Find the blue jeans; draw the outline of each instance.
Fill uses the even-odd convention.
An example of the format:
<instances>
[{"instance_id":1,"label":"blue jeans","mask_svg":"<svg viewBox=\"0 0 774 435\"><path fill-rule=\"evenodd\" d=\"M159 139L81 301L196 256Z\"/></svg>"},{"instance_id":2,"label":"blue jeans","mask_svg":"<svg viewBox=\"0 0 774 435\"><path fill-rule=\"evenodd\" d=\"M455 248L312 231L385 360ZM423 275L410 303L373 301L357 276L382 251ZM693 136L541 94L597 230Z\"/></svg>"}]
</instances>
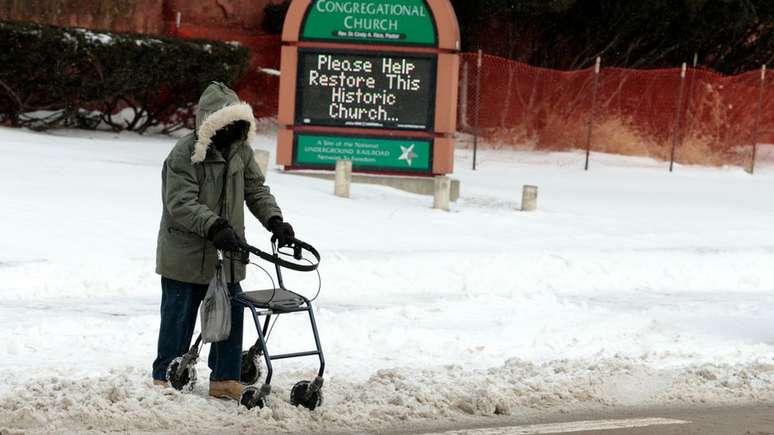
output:
<instances>
[{"instance_id":1,"label":"blue jeans","mask_svg":"<svg viewBox=\"0 0 774 435\"><path fill-rule=\"evenodd\" d=\"M158 380L165 380L167 367L173 359L186 353L190 347L200 305L206 294L208 286L204 285L186 283L162 277L161 323L159 333L157 357L153 364L153 379ZM208 363L211 370L210 381L240 380L244 307L232 303L232 329L228 340L211 345ZM240 285L237 283L229 286L229 291L233 295L242 291Z\"/></svg>"}]
</instances>

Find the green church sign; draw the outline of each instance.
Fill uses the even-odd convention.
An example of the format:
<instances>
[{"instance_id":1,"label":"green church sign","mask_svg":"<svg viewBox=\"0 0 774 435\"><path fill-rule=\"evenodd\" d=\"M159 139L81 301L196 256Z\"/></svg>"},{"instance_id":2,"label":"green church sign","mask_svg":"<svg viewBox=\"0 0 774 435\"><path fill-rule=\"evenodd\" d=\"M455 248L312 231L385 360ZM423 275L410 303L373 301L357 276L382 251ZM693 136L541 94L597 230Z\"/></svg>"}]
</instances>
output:
<instances>
[{"instance_id":1,"label":"green church sign","mask_svg":"<svg viewBox=\"0 0 774 435\"><path fill-rule=\"evenodd\" d=\"M282 32L282 69L280 79L276 162L289 170L333 170L338 160L351 160L354 172L420 176L448 174L453 172L457 112L460 35L459 27L451 0L291 0Z\"/></svg>"},{"instance_id":2,"label":"green church sign","mask_svg":"<svg viewBox=\"0 0 774 435\"><path fill-rule=\"evenodd\" d=\"M432 141L425 139L367 137L311 134L299 133L296 137L295 156L294 161L295 165L326 168L332 168L337 160L341 159L352 160L354 169L364 169L409 172L428 172L431 168Z\"/></svg>"},{"instance_id":3,"label":"green church sign","mask_svg":"<svg viewBox=\"0 0 774 435\"><path fill-rule=\"evenodd\" d=\"M302 27L301 40L313 40L370 43L403 44L437 46L437 33L432 15L424 0L313 0Z\"/></svg>"}]
</instances>

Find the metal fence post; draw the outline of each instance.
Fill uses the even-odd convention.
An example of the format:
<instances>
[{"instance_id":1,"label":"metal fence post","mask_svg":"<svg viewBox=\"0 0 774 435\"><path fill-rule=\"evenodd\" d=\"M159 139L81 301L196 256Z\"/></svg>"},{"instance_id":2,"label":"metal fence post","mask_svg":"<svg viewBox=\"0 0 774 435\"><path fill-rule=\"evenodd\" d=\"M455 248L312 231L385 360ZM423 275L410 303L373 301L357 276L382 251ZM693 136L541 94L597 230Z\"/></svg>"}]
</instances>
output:
<instances>
[{"instance_id":1,"label":"metal fence post","mask_svg":"<svg viewBox=\"0 0 774 435\"><path fill-rule=\"evenodd\" d=\"M669 170L673 172L677 144L679 139L681 115L683 102L683 95L687 66L685 62L682 65L680 80L680 84L676 114L675 125L673 136Z\"/></svg>"},{"instance_id":2,"label":"metal fence post","mask_svg":"<svg viewBox=\"0 0 774 435\"><path fill-rule=\"evenodd\" d=\"M756 114L753 127L752 142L753 146L750 169L750 174L754 174L757 150L758 135L763 102L763 93L766 76L766 65L763 65L761 69L759 91Z\"/></svg>"},{"instance_id":3,"label":"metal fence post","mask_svg":"<svg viewBox=\"0 0 774 435\"><path fill-rule=\"evenodd\" d=\"M482 59L483 54L482 49L478 49L477 70L476 99L474 135L473 166L473 170L477 170L477 153L480 124L481 88Z\"/></svg>"},{"instance_id":4,"label":"metal fence post","mask_svg":"<svg viewBox=\"0 0 774 435\"><path fill-rule=\"evenodd\" d=\"M601 71L601 57L597 57L594 72L594 81L592 93L591 109L589 115L587 133L586 149L585 170L588 171L589 169L590 156L593 126L593 122L596 105L598 88L600 71Z\"/></svg>"}]
</instances>

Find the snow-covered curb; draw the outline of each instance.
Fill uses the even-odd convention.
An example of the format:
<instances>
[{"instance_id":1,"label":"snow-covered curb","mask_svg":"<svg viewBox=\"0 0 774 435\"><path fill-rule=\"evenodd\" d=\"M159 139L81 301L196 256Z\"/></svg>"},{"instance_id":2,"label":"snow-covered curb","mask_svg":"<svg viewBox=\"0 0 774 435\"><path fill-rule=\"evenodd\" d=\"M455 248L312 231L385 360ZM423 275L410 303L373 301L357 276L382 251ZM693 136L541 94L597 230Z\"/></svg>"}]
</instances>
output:
<instances>
[{"instance_id":1,"label":"snow-covered curb","mask_svg":"<svg viewBox=\"0 0 774 435\"><path fill-rule=\"evenodd\" d=\"M272 399L264 410L247 410L236 406L234 402L206 398L206 388L200 385L191 395L151 386L144 372L135 369L115 370L108 376L83 379L49 378L21 386L0 401L0 433L83 433L89 431L109 432L220 433L242 433L255 430L270 432L376 431L413 423L419 424L433 421L460 422L473 418L500 415L537 416L543 414L633 406L675 406L772 402L774 398L774 365L740 366L703 365L683 370L656 370L625 358L596 361L556 361L540 365L518 360L507 361L504 366L482 371L468 371L458 366L429 369L400 369L380 370L365 382L355 383L339 378L331 378L326 389L325 406L313 412L290 406L286 400ZM280 376L273 395L281 397L288 395L287 376Z\"/></svg>"}]
</instances>

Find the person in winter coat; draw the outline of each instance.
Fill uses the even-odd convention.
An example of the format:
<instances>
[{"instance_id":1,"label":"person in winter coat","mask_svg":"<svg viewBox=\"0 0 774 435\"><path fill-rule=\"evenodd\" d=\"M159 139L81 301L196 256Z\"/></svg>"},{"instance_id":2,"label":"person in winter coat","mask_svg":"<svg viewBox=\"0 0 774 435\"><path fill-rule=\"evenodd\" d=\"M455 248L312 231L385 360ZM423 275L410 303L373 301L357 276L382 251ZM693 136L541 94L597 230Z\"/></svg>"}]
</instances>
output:
<instances>
[{"instance_id":1,"label":"person in winter coat","mask_svg":"<svg viewBox=\"0 0 774 435\"><path fill-rule=\"evenodd\" d=\"M284 221L280 210L255 160L249 144L254 135L255 121L251 106L239 100L235 92L222 84L216 82L209 85L200 97L195 131L179 140L164 162L162 173L162 216L158 235L156 272L162 276L161 320L157 356L153 364L154 385L167 386L166 371L171 361L189 350L197 317L198 308L206 293L208 284L215 274L219 250L226 253L238 251L245 238L244 203L255 217L284 244L294 237L293 227ZM232 330L228 340L211 345L208 364L211 370L209 394L214 397L239 399L243 388L239 382L242 346L243 308L232 305ZM241 291L240 283L245 277L245 265L224 255L223 269L232 295Z\"/></svg>"}]
</instances>

